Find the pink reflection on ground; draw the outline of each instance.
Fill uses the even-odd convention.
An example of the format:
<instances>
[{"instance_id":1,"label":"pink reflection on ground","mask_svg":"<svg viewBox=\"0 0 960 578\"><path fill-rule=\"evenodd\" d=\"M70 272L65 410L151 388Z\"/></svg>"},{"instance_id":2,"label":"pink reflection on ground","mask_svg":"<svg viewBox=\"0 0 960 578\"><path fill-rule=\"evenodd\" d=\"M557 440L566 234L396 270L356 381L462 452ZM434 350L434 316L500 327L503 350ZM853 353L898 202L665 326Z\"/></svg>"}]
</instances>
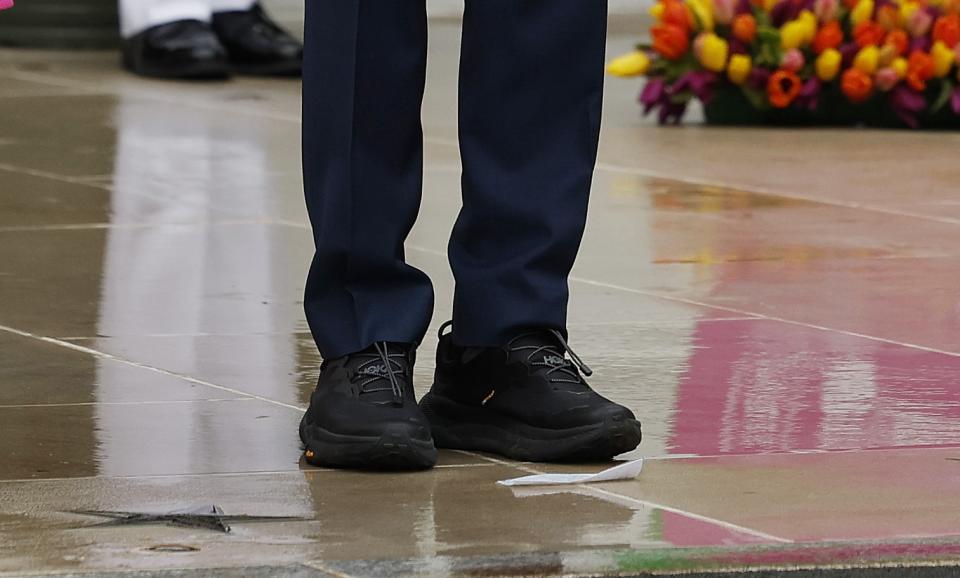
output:
<instances>
[{"instance_id":1,"label":"pink reflection on ground","mask_svg":"<svg viewBox=\"0 0 960 578\"><path fill-rule=\"evenodd\" d=\"M749 534L744 533L719 525L706 522L680 514L667 511L657 511L661 517L662 531L661 539L674 546L683 547L697 547L770 543L771 541Z\"/></svg>"},{"instance_id":2,"label":"pink reflection on ground","mask_svg":"<svg viewBox=\"0 0 960 578\"><path fill-rule=\"evenodd\" d=\"M669 446L672 452L704 455L802 450L824 450L949 445L960 444L960 358L847 335L768 320L700 322L692 337L693 352L680 383Z\"/></svg>"}]
</instances>

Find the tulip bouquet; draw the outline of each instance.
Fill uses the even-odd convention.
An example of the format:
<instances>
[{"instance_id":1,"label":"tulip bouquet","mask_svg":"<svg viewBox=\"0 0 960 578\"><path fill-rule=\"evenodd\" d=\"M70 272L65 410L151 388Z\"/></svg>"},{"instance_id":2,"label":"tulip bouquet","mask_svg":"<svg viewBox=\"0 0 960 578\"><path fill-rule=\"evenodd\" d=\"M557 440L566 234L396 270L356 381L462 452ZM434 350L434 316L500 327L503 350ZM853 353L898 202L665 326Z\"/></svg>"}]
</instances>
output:
<instances>
[{"instance_id":1,"label":"tulip bouquet","mask_svg":"<svg viewBox=\"0 0 960 578\"><path fill-rule=\"evenodd\" d=\"M647 76L640 98L645 114L656 111L661 123L679 123L692 99L702 101L707 122L726 124L777 123L827 124L863 123L886 126L960 126L960 0L658 0L652 9L651 43L639 45L636 50L611 61L607 71L618 76Z\"/></svg>"}]
</instances>

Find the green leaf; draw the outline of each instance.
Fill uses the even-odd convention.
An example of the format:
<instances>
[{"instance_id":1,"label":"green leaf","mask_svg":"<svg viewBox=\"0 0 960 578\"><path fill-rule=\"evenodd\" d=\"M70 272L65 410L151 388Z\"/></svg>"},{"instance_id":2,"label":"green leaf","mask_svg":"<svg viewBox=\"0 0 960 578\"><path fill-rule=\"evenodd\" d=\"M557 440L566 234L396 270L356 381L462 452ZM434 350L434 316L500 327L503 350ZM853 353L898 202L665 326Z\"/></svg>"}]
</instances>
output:
<instances>
[{"instance_id":1,"label":"green leaf","mask_svg":"<svg viewBox=\"0 0 960 578\"><path fill-rule=\"evenodd\" d=\"M948 80L943 80L941 83L941 89L939 94L930 109L931 114L936 114L945 107L950 100L953 90L953 86Z\"/></svg>"},{"instance_id":2,"label":"green leaf","mask_svg":"<svg viewBox=\"0 0 960 578\"><path fill-rule=\"evenodd\" d=\"M747 87L743 87L742 91L744 95L754 108L761 110L765 110L768 108L768 104L765 91L764 92Z\"/></svg>"},{"instance_id":3,"label":"green leaf","mask_svg":"<svg viewBox=\"0 0 960 578\"><path fill-rule=\"evenodd\" d=\"M670 97L670 101L675 104L685 104L692 100L694 96L692 91L682 91L682 92L675 94Z\"/></svg>"}]
</instances>

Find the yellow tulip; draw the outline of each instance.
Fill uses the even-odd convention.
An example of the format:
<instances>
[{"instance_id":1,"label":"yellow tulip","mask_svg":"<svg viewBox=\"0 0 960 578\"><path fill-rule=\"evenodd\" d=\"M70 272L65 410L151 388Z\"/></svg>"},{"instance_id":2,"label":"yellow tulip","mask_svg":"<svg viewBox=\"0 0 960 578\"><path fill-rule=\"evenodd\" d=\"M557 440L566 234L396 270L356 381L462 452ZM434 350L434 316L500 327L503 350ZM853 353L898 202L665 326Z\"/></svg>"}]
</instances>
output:
<instances>
[{"instance_id":1,"label":"yellow tulip","mask_svg":"<svg viewBox=\"0 0 960 578\"><path fill-rule=\"evenodd\" d=\"M867 46L860 50L856 55L853 62L853 67L863 72L868 75L873 75L879 67L879 48L875 46Z\"/></svg>"},{"instance_id":2,"label":"yellow tulip","mask_svg":"<svg viewBox=\"0 0 960 578\"><path fill-rule=\"evenodd\" d=\"M812 12L808 10L803 10L800 14L797 20L803 26L804 34L804 44L808 44L812 42L816 35L818 23L816 15Z\"/></svg>"},{"instance_id":3,"label":"yellow tulip","mask_svg":"<svg viewBox=\"0 0 960 578\"><path fill-rule=\"evenodd\" d=\"M934 72L937 77L944 77L949 73L953 66L956 57L954 51L947 47L945 43L941 41L936 41L933 46L930 54L934 62Z\"/></svg>"},{"instance_id":4,"label":"yellow tulip","mask_svg":"<svg viewBox=\"0 0 960 578\"><path fill-rule=\"evenodd\" d=\"M781 41L781 45L784 50L796 49L801 47L804 43L807 33L806 26L798 20L794 20L786 23L780 30Z\"/></svg>"},{"instance_id":5,"label":"yellow tulip","mask_svg":"<svg viewBox=\"0 0 960 578\"><path fill-rule=\"evenodd\" d=\"M733 84L738 85L744 84L749 77L752 70L752 62L750 56L742 54L735 54L730 59L727 73L728 77Z\"/></svg>"},{"instance_id":6,"label":"yellow tulip","mask_svg":"<svg viewBox=\"0 0 960 578\"><path fill-rule=\"evenodd\" d=\"M908 63L906 59L902 58L897 58L892 62L891 66L896 72L899 79L905 78L908 68Z\"/></svg>"},{"instance_id":7,"label":"yellow tulip","mask_svg":"<svg viewBox=\"0 0 960 578\"><path fill-rule=\"evenodd\" d=\"M905 27L907 22L909 21L911 17L919 8L919 3L912 1L901 2L900 7L899 21L898 23L900 27Z\"/></svg>"},{"instance_id":8,"label":"yellow tulip","mask_svg":"<svg viewBox=\"0 0 960 578\"><path fill-rule=\"evenodd\" d=\"M626 77L645 75L650 65L650 60L647 54L638 50L620 56L616 58L607 65L607 72L615 76Z\"/></svg>"},{"instance_id":9,"label":"yellow tulip","mask_svg":"<svg viewBox=\"0 0 960 578\"><path fill-rule=\"evenodd\" d=\"M729 51L729 46L727 41L712 33L702 33L696 42L696 48L697 56L701 63L705 68L714 72L721 72L726 68Z\"/></svg>"},{"instance_id":10,"label":"yellow tulip","mask_svg":"<svg viewBox=\"0 0 960 578\"><path fill-rule=\"evenodd\" d=\"M842 55L837 49L825 49L816 60L815 65L817 76L823 81L828 82L832 80L838 75L842 61Z\"/></svg>"},{"instance_id":11,"label":"yellow tulip","mask_svg":"<svg viewBox=\"0 0 960 578\"><path fill-rule=\"evenodd\" d=\"M851 12L850 17L852 25L856 25L869 20L872 18L874 10L874 0L860 0L855 6Z\"/></svg>"},{"instance_id":12,"label":"yellow tulip","mask_svg":"<svg viewBox=\"0 0 960 578\"><path fill-rule=\"evenodd\" d=\"M701 0L686 0L686 4L693 14L701 29L709 32L714 30L714 20L711 7L707 1Z\"/></svg>"},{"instance_id":13,"label":"yellow tulip","mask_svg":"<svg viewBox=\"0 0 960 578\"><path fill-rule=\"evenodd\" d=\"M880 47L879 56L879 63L880 67L889 67L898 56L896 47L888 43Z\"/></svg>"}]
</instances>

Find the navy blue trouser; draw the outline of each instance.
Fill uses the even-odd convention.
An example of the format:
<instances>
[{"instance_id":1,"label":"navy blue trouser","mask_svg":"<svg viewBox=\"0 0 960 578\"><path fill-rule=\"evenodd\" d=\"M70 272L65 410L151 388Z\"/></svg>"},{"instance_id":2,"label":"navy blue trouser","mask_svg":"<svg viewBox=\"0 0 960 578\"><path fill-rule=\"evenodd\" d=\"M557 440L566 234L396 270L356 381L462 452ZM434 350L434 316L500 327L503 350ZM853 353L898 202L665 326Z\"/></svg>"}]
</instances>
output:
<instances>
[{"instance_id":1,"label":"navy blue trouser","mask_svg":"<svg viewBox=\"0 0 960 578\"><path fill-rule=\"evenodd\" d=\"M515 331L532 327L565 328L569 274L582 238L600 127L607 0L466 0L462 38L459 114L463 206L447 250L456 282L454 301L454 340L465 347L502 345ZM432 315L433 290L428 276L405 262L403 243L417 216L421 195L423 154L420 116L425 76L427 23L424 0L307 0L303 114L303 161L306 199L317 248L306 285L305 313L322 355L328 359L364 349L375 341L420 343Z\"/></svg>"}]
</instances>

